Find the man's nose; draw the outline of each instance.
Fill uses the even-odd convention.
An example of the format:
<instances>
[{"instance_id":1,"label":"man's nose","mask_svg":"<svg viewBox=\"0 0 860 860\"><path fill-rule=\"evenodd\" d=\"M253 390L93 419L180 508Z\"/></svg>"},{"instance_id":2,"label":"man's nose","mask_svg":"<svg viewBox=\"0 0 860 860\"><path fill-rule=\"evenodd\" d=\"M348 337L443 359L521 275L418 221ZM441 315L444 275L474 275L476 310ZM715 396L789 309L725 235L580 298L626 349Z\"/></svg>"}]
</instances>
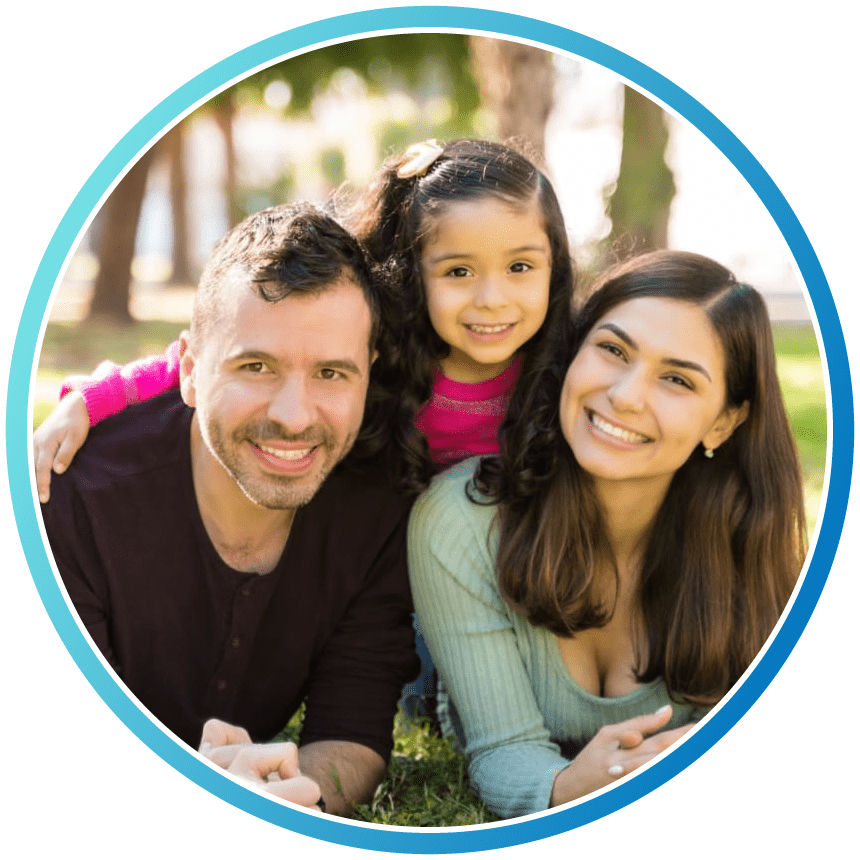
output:
<instances>
[{"instance_id":1,"label":"man's nose","mask_svg":"<svg viewBox=\"0 0 860 860\"><path fill-rule=\"evenodd\" d=\"M270 402L268 412L270 419L282 425L288 432L297 434L302 432L314 423L315 417L315 410L306 380L301 375L295 374L287 377L282 384L274 394Z\"/></svg>"}]
</instances>

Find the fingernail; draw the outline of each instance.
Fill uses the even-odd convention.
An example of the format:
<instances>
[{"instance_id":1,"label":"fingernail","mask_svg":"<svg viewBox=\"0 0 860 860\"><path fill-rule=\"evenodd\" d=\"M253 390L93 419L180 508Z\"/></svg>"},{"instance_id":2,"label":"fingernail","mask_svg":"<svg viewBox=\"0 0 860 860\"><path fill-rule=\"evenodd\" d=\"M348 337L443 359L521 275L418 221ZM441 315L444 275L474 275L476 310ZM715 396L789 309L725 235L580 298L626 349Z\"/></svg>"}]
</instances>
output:
<instances>
[{"instance_id":1,"label":"fingernail","mask_svg":"<svg viewBox=\"0 0 860 860\"><path fill-rule=\"evenodd\" d=\"M614 765L609 767L607 773L611 776L615 777L621 775L623 772L623 765Z\"/></svg>"},{"instance_id":2,"label":"fingernail","mask_svg":"<svg viewBox=\"0 0 860 860\"><path fill-rule=\"evenodd\" d=\"M660 715L665 713L670 710L671 710L671 705L668 704L663 706L655 711L655 715Z\"/></svg>"},{"instance_id":3,"label":"fingernail","mask_svg":"<svg viewBox=\"0 0 860 860\"><path fill-rule=\"evenodd\" d=\"M45 494L40 494L39 496L39 500L41 504L46 504L48 501L48 496Z\"/></svg>"}]
</instances>

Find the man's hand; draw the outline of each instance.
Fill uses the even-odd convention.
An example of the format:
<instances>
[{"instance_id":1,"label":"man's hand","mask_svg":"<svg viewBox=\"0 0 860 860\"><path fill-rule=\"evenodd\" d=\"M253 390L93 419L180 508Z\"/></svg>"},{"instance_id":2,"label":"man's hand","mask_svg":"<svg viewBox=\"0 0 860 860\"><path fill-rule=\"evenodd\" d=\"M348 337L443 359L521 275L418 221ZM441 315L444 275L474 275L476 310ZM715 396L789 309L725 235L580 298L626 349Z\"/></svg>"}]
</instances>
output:
<instances>
[{"instance_id":1,"label":"man's hand","mask_svg":"<svg viewBox=\"0 0 860 860\"><path fill-rule=\"evenodd\" d=\"M51 471L61 474L68 468L74 456L86 439L90 428L89 417L84 399L79 392L72 391L65 397L43 423L35 430L33 438L35 475L39 500L43 505L49 501L50 493Z\"/></svg>"},{"instance_id":2,"label":"man's hand","mask_svg":"<svg viewBox=\"0 0 860 860\"><path fill-rule=\"evenodd\" d=\"M229 772L241 778L264 787L267 792L297 805L319 810L318 802L321 797L320 789L315 781L303 775L299 767L298 749L294 743L253 744L246 730L213 718L205 724L201 738L200 753Z\"/></svg>"}]
</instances>

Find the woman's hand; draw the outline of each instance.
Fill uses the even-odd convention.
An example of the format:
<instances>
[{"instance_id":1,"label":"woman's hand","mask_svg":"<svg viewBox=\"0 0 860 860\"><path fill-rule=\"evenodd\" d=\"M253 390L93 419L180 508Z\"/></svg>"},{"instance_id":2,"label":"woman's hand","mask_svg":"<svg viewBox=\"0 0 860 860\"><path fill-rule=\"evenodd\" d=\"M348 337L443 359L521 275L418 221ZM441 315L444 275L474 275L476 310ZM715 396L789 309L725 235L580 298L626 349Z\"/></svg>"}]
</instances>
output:
<instances>
[{"instance_id":1,"label":"woman's hand","mask_svg":"<svg viewBox=\"0 0 860 860\"><path fill-rule=\"evenodd\" d=\"M35 430L33 438L35 475L39 500L43 505L50 500L51 469L59 474L65 471L86 439L90 428L89 417L84 399L79 392L73 391L66 395L44 422Z\"/></svg>"},{"instance_id":2,"label":"woman's hand","mask_svg":"<svg viewBox=\"0 0 860 860\"><path fill-rule=\"evenodd\" d=\"M660 731L672 717L672 705L667 705L653 713L636 717L621 723L604 726L558 776L555 781L551 797L551 807L577 799L602 788L637 769L664 751L689 731L693 724L688 724L672 730Z\"/></svg>"}]
</instances>

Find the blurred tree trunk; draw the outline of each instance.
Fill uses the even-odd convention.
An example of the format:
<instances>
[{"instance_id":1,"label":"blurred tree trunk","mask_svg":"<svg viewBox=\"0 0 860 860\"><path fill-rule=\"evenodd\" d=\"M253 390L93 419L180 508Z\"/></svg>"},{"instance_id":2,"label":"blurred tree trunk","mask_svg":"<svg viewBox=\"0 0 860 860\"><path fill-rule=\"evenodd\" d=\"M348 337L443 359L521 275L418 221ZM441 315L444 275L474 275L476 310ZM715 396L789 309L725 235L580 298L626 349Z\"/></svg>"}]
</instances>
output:
<instances>
[{"instance_id":1,"label":"blurred tree trunk","mask_svg":"<svg viewBox=\"0 0 860 860\"><path fill-rule=\"evenodd\" d=\"M212 100L214 117L222 134L225 145L225 178L224 191L226 196L227 214L230 227L234 226L242 219L237 203L237 160L233 130L233 123L235 108L232 92L228 90L220 94Z\"/></svg>"},{"instance_id":2,"label":"blurred tree trunk","mask_svg":"<svg viewBox=\"0 0 860 860\"><path fill-rule=\"evenodd\" d=\"M99 267L87 319L104 318L123 324L131 323L130 300L131 266L135 249L135 241L150 165L153 158L155 147L150 147L116 186L103 207L103 226L98 255Z\"/></svg>"},{"instance_id":3,"label":"blurred tree trunk","mask_svg":"<svg viewBox=\"0 0 860 860\"><path fill-rule=\"evenodd\" d=\"M188 199L184 146L185 142L185 122L180 122L167 132L160 143L169 166L173 243L171 284L187 284L193 282L189 250Z\"/></svg>"},{"instance_id":4,"label":"blurred tree trunk","mask_svg":"<svg viewBox=\"0 0 860 860\"><path fill-rule=\"evenodd\" d=\"M612 222L610 240L616 252L623 255L642 252L665 247L667 243L668 226L671 204L676 190L672 173L665 160L669 134L664 112L655 102L630 87L624 87L623 136L622 151L618 178L608 200L607 212Z\"/></svg>"},{"instance_id":5,"label":"blurred tree trunk","mask_svg":"<svg viewBox=\"0 0 860 860\"><path fill-rule=\"evenodd\" d=\"M542 160L545 150L545 126L553 105L553 93L555 77L552 53L520 43L485 37L470 36L470 47L472 66L485 105L494 112L498 120L498 133L502 140L512 137L526 139Z\"/></svg>"}]
</instances>

